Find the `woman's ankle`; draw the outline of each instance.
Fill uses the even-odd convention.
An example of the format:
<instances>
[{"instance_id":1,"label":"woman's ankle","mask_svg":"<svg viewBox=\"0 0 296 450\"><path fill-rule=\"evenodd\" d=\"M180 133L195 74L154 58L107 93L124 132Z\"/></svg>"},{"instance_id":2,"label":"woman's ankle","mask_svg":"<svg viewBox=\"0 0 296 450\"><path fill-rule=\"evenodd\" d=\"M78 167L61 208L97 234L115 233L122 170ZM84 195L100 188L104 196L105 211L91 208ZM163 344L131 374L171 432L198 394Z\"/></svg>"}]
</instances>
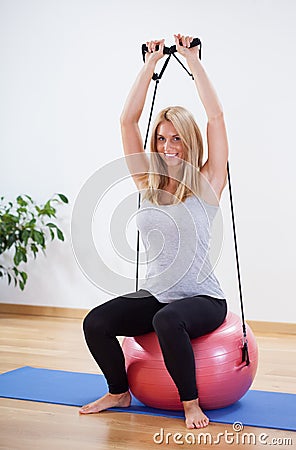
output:
<instances>
[{"instance_id":1,"label":"woman's ankle","mask_svg":"<svg viewBox=\"0 0 296 450\"><path fill-rule=\"evenodd\" d=\"M109 396L110 395L115 398L116 397L120 398L126 396L130 396L130 393L128 389L127 391L120 393L112 394L114 393L108 392Z\"/></svg>"}]
</instances>

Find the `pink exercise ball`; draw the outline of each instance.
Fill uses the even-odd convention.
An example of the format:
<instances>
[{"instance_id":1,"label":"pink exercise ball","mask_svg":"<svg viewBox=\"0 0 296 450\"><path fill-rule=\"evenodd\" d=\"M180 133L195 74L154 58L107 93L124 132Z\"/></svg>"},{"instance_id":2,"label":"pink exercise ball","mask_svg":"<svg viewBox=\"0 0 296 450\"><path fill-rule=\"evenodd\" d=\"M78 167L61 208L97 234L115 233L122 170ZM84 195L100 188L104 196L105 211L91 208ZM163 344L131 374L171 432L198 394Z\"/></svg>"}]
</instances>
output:
<instances>
[{"instance_id":1,"label":"pink exercise ball","mask_svg":"<svg viewBox=\"0 0 296 450\"><path fill-rule=\"evenodd\" d=\"M242 359L242 326L240 317L229 311L223 324L211 333L191 340L195 357L197 386L201 408L209 410L226 407L234 403L242 397L250 387L256 374L258 359L258 351L255 338L250 327L246 324L250 364L246 366ZM123 341L123 349L125 356L128 379L131 392L137 399L146 405L151 407L172 410L183 410L177 389L166 368L163 359L156 332L152 332L141 336L131 337L125 337Z\"/></svg>"}]
</instances>

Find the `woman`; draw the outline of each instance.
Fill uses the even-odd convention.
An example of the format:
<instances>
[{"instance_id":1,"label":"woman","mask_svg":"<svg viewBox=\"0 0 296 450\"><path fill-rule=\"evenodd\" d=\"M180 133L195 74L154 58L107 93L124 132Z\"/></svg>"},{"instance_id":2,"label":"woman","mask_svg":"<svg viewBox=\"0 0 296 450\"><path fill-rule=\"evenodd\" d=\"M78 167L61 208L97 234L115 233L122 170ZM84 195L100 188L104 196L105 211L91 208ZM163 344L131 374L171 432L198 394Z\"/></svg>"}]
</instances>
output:
<instances>
[{"instance_id":1,"label":"woman","mask_svg":"<svg viewBox=\"0 0 296 450\"><path fill-rule=\"evenodd\" d=\"M199 47L189 48L193 37L174 35L177 51L185 58L194 78L197 89L208 118L207 130L208 158L204 165L201 134L191 114L182 107L169 107L159 113L152 132L150 162L144 150L138 124L144 105L147 92L157 63L163 56L164 40L147 42L148 51L146 55L145 63L136 80L127 99L121 118L122 139L128 166L138 189L145 194L137 219L143 242L150 258L144 284L140 290L117 297L93 309L84 320L85 337L91 353L107 379L109 392L98 400L79 409L81 414L95 413L114 406L128 407L131 402L123 352L116 336L135 336L153 331L157 334L167 368L177 387L184 408L186 428L200 428L208 425L209 419L200 408L196 383L194 357L190 340L213 331L223 323L227 312L227 304L218 281L210 267L207 252L210 237L209 226L216 214L220 198L226 183L228 147L223 112L214 90L198 57ZM173 252L181 238L176 257ZM165 239L165 244L159 240L160 233Z\"/></svg>"}]
</instances>

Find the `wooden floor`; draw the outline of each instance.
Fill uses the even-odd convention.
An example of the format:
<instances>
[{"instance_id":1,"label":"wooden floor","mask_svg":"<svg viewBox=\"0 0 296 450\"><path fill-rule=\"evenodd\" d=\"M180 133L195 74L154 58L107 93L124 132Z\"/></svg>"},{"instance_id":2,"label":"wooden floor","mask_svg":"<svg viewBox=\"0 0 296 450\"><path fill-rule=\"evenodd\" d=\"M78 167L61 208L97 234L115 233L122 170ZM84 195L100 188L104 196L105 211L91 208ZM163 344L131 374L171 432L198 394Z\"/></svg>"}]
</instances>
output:
<instances>
[{"instance_id":1,"label":"wooden floor","mask_svg":"<svg viewBox=\"0 0 296 450\"><path fill-rule=\"evenodd\" d=\"M211 423L204 431L211 434L205 444L202 437L197 430L193 430L193 434L186 429L182 419L172 419L126 413L115 413L108 411L96 415L80 416L76 407L5 399L0 399L0 449L11 450L53 450L129 449L155 449L160 447L179 448L194 448L205 449L211 446L226 449L246 448L250 449L263 447L296 448L296 433L279 430L245 427L243 432L234 432L231 425ZM36 367L93 373L97 373L97 368L90 355L84 341L81 329L81 320L2 314L0 318L0 343L1 347L0 368L1 373L27 365ZM258 372L252 388L264 390L296 393L296 336L276 334L272 335L256 334L260 356ZM267 445L259 442L261 432L268 435L266 439ZM249 440L242 444L242 433L250 433ZM154 434L160 432L161 427L164 431L163 441L158 434L154 441ZM224 441L226 432L233 433L234 442L231 443L232 434L228 434L228 442ZM217 438L218 433L223 433L219 444L214 442ZM272 443L272 439L277 439L276 443ZM209 439L214 441L209 445Z\"/></svg>"}]
</instances>

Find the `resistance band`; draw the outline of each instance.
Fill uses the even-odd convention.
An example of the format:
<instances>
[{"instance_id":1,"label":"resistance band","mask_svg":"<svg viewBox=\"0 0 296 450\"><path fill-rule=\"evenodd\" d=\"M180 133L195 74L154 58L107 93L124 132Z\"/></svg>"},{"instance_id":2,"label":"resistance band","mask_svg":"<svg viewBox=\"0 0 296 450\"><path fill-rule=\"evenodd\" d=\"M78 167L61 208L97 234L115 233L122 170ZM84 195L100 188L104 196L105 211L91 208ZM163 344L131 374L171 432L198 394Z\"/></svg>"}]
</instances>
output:
<instances>
[{"instance_id":1,"label":"resistance band","mask_svg":"<svg viewBox=\"0 0 296 450\"><path fill-rule=\"evenodd\" d=\"M242 362L245 362L247 367L250 363L248 349L248 345L245 320L241 281L240 270L236 232L233 201L230 173L229 160L227 163L227 171L230 201L233 232L235 249L237 273L239 290L242 324L243 335L242 358ZM162 77L172 55L176 59L193 80L193 76L187 69L175 54L177 50L175 45L170 47L164 47L163 53L168 56L159 74L154 73L152 78L155 82L155 85L148 123L144 144L144 151L146 149L150 126L155 102L156 94L159 82ZM140 234L138 229L137 232L137 251L136 274L136 291L138 291L139 261L139 254ZM199 57L201 60L201 42L199 38L194 38L189 48L199 46ZM142 46L142 55L145 64L145 55L148 51L148 47L144 44ZM139 190L138 205L139 210L141 203L141 194ZM158 50L158 46L156 46L156 50Z\"/></svg>"}]
</instances>

